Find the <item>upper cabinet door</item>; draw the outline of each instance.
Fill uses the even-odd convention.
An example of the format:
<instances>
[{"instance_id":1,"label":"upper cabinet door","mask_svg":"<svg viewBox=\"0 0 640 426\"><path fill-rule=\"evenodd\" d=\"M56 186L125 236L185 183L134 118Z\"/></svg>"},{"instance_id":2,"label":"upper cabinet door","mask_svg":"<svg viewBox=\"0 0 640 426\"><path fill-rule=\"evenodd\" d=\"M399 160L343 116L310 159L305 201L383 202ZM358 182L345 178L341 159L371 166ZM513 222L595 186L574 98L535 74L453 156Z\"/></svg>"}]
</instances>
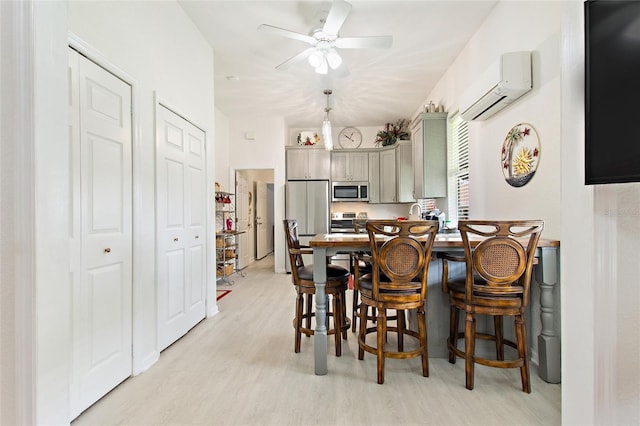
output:
<instances>
[{"instance_id":1,"label":"upper cabinet door","mask_svg":"<svg viewBox=\"0 0 640 426\"><path fill-rule=\"evenodd\" d=\"M446 157L447 143L447 113L425 113L419 115L413 123L412 128L413 159L414 163L413 171L414 175L414 194L415 199L445 197L447 190L447 161Z\"/></svg>"},{"instance_id":2,"label":"upper cabinet door","mask_svg":"<svg viewBox=\"0 0 640 426\"><path fill-rule=\"evenodd\" d=\"M364 151L360 152L347 151L343 152L338 152L334 151L331 155L331 179L334 181L358 181L367 182L369 177L369 159L368 152Z\"/></svg>"},{"instance_id":3,"label":"upper cabinet door","mask_svg":"<svg viewBox=\"0 0 640 426\"><path fill-rule=\"evenodd\" d=\"M352 181L368 181L368 152L350 152L349 155L349 169Z\"/></svg>"},{"instance_id":4,"label":"upper cabinet door","mask_svg":"<svg viewBox=\"0 0 640 426\"><path fill-rule=\"evenodd\" d=\"M287 180L328 180L330 177L330 153L324 149L312 148L291 148L286 151Z\"/></svg>"},{"instance_id":5,"label":"upper cabinet door","mask_svg":"<svg viewBox=\"0 0 640 426\"><path fill-rule=\"evenodd\" d=\"M330 151L323 149L307 149L308 158L307 156L308 164L308 173L309 179L330 179Z\"/></svg>"}]
</instances>

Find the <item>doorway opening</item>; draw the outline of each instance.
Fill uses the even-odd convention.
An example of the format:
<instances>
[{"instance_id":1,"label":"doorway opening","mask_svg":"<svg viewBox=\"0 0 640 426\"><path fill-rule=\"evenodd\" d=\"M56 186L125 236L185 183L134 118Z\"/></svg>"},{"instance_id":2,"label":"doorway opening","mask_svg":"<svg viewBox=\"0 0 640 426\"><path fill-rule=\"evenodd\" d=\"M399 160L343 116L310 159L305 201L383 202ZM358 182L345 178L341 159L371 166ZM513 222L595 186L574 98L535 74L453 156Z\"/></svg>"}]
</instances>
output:
<instances>
[{"instance_id":1,"label":"doorway opening","mask_svg":"<svg viewBox=\"0 0 640 426\"><path fill-rule=\"evenodd\" d=\"M236 209L236 223L238 231L246 231L240 237L238 242L239 246L238 268L242 269L252 262L262 259L274 252L274 169L244 169L236 170L235 177Z\"/></svg>"}]
</instances>

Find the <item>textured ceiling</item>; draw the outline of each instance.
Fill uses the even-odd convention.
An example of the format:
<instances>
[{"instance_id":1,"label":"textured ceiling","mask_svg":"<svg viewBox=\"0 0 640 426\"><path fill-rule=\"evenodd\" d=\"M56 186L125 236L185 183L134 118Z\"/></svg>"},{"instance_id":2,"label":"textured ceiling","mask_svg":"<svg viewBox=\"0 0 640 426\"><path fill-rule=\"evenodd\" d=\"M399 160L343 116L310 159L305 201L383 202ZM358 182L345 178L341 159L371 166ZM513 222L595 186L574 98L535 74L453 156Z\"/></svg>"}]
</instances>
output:
<instances>
[{"instance_id":1,"label":"textured ceiling","mask_svg":"<svg viewBox=\"0 0 640 426\"><path fill-rule=\"evenodd\" d=\"M340 32L341 37L393 35L393 46L388 49L343 49L339 51L349 72L330 71L326 76L317 75L306 60L294 65L285 71L278 71L275 67L308 47L307 43L256 30L260 24L267 24L306 34L314 27L320 25L319 15L331 7L331 2L309 1L180 1L181 6L214 48L215 106L230 118L241 116L283 116L289 127L320 127L326 103L325 89L333 89L331 120L334 126L376 126L402 117L409 118L417 109L495 5L495 1L350 1L353 7ZM226 76L237 76L238 80L229 80Z\"/></svg>"}]
</instances>

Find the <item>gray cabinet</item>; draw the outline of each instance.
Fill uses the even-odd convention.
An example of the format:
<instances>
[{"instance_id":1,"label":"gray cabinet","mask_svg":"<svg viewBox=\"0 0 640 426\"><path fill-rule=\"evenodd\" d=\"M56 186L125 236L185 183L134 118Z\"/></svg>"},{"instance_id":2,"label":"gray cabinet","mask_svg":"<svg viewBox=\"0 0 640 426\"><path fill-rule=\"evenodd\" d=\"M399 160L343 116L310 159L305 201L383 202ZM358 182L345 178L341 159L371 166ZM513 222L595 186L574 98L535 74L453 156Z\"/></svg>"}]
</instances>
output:
<instances>
[{"instance_id":1,"label":"gray cabinet","mask_svg":"<svg viewBox=\"0 0 640 426\"><path fill-rule=\"evenodd\" d=\"M397 141L395 150L396 158L396 196L397 202L403 203L408 202L415 202L415 198L413 195L414 175L413 170L412 147L412 141Z\"/></svg>"},{"instance_id":2,"label":"gray cabinet","mask_svg":"<svg viewBox=\"0 0 640 426\"><path fill-rule=\"evenodd\" d=\"M369 176L368 180L369 184L369 204L376 204L380 203L380 153L378 152L369 151L368 154Z\"/></svg>"},{"instance_id":3,"label":"gray cabinet","mask_svg":"<svg viewBox=\"0 0 640 426\"><path fill-rule=\"evenodd\" d=\"M411 141L398 141L394 146L382 148L378 152L370 153L370 172L369 185L371 194L369 203L402 203L415 201L412 195L413 181L413 173Z\"/></svg>"},{"instance_id":4,"label":"gray cabinet","mask_svg":"<svg viewBox=\"0 0 640 426\"><path fill-rule=\"evenodd\" d=\"M396 202L396 167L395 148L393 149L388 149L380 151L380 168L379 172L380 182L380 203L392 203Z\"/></svg>"},{"instance_id":5,"label":"gray cabinet","mask_svg":"<svg viewBox=\"0 0 640 426\"><path fill-rule=\"evenodd\" d=\"M330 178L330 160L330 152L322 148L294 147L296 148L287 148L286 153L286 172L288 180L303 180L307 179L322 180Z\"/></svg>"},{"instance_id":6,"label":"gray cabinet","mask_svg":"<svg viewBox=\"0 0 640 426\"><path fill-rule=\"evenodd\" d=\"M369 175L368 159L369 160L368 152L364 151L331 151L331 181L342 181L367 182Z\"/></svg>"},{"instance_id":7,"label":"gray cabinet","mask_svg":"<svg viewBox=\"0 0 640 426\"><path fill-rule=\"evenodd\" d=\"M424 113L415 118L411 126L413 158L413 195L415 199L427 198L446 197L447 185L447 161L446 157L447 149L447 113Z\"/></svg>"}]
</instances>

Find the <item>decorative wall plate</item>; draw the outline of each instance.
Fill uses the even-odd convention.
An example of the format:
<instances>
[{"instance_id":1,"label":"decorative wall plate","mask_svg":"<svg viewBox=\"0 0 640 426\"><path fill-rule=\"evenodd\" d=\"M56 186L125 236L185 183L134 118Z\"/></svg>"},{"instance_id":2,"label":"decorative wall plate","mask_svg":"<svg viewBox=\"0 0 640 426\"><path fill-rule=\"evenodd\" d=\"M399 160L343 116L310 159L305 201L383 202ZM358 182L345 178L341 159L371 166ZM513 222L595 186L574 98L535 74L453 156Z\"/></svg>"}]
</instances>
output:
<instances>
[{"instance_id":1,"label":"decorative wall plate","mask_svg":"<svg viewBox=\"0 0 640 426\"><path fill-rule=\"evenodd\" d=\"M515 126L508 132L503 145L501 155L501 166L506 182L510 185L516 187L521 187L527 184L534 176L538 166L540 155L540 147L538 133L530 123L520 123Z\"/></svg>"},{"instance_id":2,"label":"decorative wall plate","mask_svg":"<svg viewBox=\"0 0 640 426\"><path fill-rule=\"evenodd\" d=\"M320 138L317 133L310 131L304 131L299 133L297 140L298 145L304 145L309 146L318 144L320 140Z\"/></svg>"}]
</instances>

